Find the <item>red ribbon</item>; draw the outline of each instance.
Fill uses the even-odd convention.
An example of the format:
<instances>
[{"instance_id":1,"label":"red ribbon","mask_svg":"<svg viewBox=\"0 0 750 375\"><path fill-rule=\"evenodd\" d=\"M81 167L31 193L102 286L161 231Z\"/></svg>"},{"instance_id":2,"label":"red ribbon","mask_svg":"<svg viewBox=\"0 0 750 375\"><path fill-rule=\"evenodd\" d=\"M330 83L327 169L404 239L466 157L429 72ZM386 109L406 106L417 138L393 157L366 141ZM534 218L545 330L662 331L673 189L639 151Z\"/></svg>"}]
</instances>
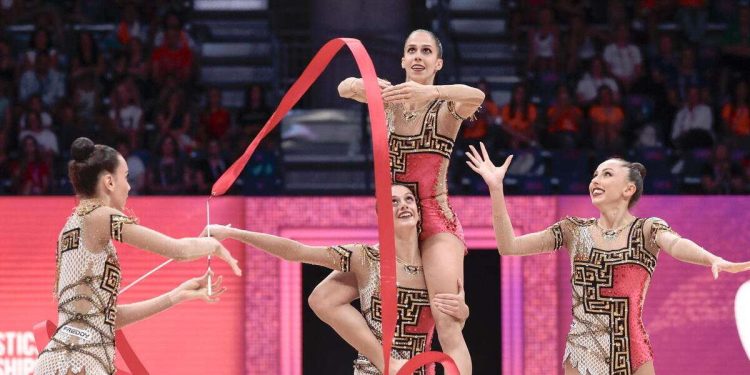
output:
<instances>
[{"instance_id":1,"label":"red ribbon","mask_svg":"<svg viewBox=\"0 0 750 375\"><path fill-rule=\"evenodd\" d=\"M124 334L120 329L115 332L115 336L117 350L127 367L131 372L129 373L118 368L116 373L120 375L148 375L148 372L133 350ZM48 320L37 323L33 328L33 331L37 348L40 353L47 345L49 341L56 331L57 327L53 322Z\"/></svg>"},{"instance_id":2,"label":"red ribbon","mask_svg":"<svg viewBox=\"0 0 750 375\"><path fill-rule=\"evenodd\" d=\"M352 53L363 79L371 123L376 193L376 205L378 212L391 212L391 179L389 163L386 125L384 107L375 69L369 56L359 40L350 38L336 38L325 44L316 54L298 79L287 92L274 112L264 126L245 151L222 175L212 187L212 196L223 195L235 181L264 137L273 130L288 112L300 99L327 66L339 50L345 45ZM394 225L392 215L378 215L378 228L380 248L381 299L382 303L382 340L385 363L384 374L389 374L389 361L396 320L396 283ZM439 362L444 365L447 375L458 375L459 373L452 359L443 353L430 352L414 357L397 374L409 374L426 363Z\"/></svg>"}]
</instances>

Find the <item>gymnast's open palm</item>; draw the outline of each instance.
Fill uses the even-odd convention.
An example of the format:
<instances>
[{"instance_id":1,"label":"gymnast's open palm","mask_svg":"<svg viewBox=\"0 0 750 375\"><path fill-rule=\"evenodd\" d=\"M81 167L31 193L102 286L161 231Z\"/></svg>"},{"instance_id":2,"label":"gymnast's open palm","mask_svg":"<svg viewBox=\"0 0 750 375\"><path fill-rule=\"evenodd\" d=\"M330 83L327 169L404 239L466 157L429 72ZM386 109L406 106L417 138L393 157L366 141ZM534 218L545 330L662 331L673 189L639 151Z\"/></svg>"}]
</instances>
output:
<instances>
[{"instance_id":1,"label":"gymnast's open palm","mask_svg":"<svg viewBox=\"0 0 750 375\"><path fill-rule=\"evenodd\" d=\"M480 142L481 153L472 145L470 145L470 151L466 154L469 159L467 163L469 167L481 176L490 188L497 187L502 187L503 181L508 168L513 157L513 155L509 156L502 165L498 167L493 164L483 143Z\"/></svg>"}]
</instances>

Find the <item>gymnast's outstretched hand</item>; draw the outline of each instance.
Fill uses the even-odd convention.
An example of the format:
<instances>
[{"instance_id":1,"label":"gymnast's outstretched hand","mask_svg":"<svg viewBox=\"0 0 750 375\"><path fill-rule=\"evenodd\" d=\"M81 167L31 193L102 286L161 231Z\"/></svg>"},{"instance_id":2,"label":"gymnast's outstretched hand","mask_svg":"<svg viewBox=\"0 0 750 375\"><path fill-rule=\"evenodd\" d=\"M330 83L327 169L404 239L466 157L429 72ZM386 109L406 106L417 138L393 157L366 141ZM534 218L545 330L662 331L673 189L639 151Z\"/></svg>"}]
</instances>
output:
<instances>
[{"instance_id":1,"label":"gymnast's outstretched hand","mask_svg":"<svg viewBox=\"0 0 750 375\"><path fill-rule=\"evenodd\" d=\"M212 224L205 227L199 237L206 237L210 236L220 241L222 241L229 237L230 237L231 224L225 225Z\"/></svg>"},{"instance_id":2,"label":"gymnast's outstretched hand","mask_svg":"<svg viewBox=\"0 0 750 375\"><path fill-rule=\"evenodd\" d=\"M213 279L212 288L213 294L209 295L208 292L208 285L209 275L213 276L213 271L208 271L203 276L189 279L173 290L171 298L174 304L195 299L201 299L209 303L214 303L219 301L218 297L226 291L226 287L222 287L222 276Z\"/></svg>"},{"instance_id":3,"label":"gymnast's outstretched hand","mask_svg":"<svg viewBox=\"0 0 750 375\"><path fill-rule=\"evenodd\" d=\"M750 262L744 262L740 263L732 262L727 261L722 258L719 258L711 264L711 268L714 279L718 278L720 272L738 273L750 270Z\"/></svg>"},{"instance_id":4,"label":"gymnast's outstretched hand","mask_svg":"<svg viewBox=\"0 0 750 375\"><path fill-rule=\"evenodd\" d=\"M510 155L500 167L497 167L493 164L483 143L480 142L481 153L472 145L470 145L470 152L466 153L469 160L466 162L470 168L481 176L490 188L495 188L502 187L504 177L512 160L513 155Z\"/></svg>"}]
</instances>

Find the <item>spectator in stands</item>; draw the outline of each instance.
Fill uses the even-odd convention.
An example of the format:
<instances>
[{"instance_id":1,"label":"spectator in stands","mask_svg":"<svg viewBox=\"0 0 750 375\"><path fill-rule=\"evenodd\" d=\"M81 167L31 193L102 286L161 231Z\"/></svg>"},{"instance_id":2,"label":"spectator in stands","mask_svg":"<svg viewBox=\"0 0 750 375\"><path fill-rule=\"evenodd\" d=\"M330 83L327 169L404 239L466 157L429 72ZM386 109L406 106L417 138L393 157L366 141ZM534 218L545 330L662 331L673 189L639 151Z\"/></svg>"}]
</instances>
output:
<instances>
[{"instance_id":1,"label":"spectator in stands","mask_svg":"<svg viewBox=\"0 0 750 375\"><path fill-rule=\"evenodd\" d=\"M476 143L481 140L492 145L492 142L488 138L490 126L496 123L499 118L500 113L497 105L492 98L490 89L486 80L482 79L477 83L477 88L481 90L485 93L484 100L481 106L481 110L477 112L476 117L473 121L471 119L464 121L460 129L461 133L460 141L466 146L458 149L465 149L470 144Z\"/></svg>"},{"instance_id":2,"label":"spectator in stands","mask_svg":"<svg viewBox=\"0 0 750 375\"><path fill-rule=\"evenodd\" d=\"M99 48L91 32L85 31L77 33L76 53L71 60L71 79L76 79L86 74L90 74L97 78L101 77L105 70L105 61L99 50Z\"/></svg>"},{"instance_id":3,"label":"spectator in stands","mask_svg":"<svg viewBox=\"0 0 750 375\"><path fill-rule=\"evenodd\" d=\"M7 40L0 39L0 79L9 82L14 82L16 75L16 62L14 58L11 46Z\"/></svg>"},{"instance_id":4,"label":"spectator in stands","mask_svg":"<svg viewBox=\"0 0 750 375\"><path fill-rule=\"evenodd\" d=\"M693 48L685 48L682 52L680 62L677 73L676 88L681 99L685 99L689 87L696 86L702 86L704 83L700 72L697 66L695 51Z\"/></svg>"},{"instance_id":5,"label":"spectator in stands","mask_svg":"<svg viewBox=\"0 0 750 375\"><path fill-rule=\"evenodd\" d=\"M577 147L580 139L580 135L582 116L582 112L571 100L570 95L566 86L560 85L556 92L556 102L547 109L548 126L547 130L549 138L548 143L552 148L569 149Z\"/></svg>"},{"instance_id":6,"label":"spectator in stands","mask_svg":"<svg viewBox=\"0 0 750 375\"><path fill-rule=\"evenodd\" d=\"M167 17L166 29L163 40L153 51L151 56L152 68L152 80L157 83L162 83L167 74L172 74L177 78L179 82L184 84L192 78L193 70L193 53L182 27L181 23L174 24L169 21L173 17Z\"/></svg>"},{"instance_id":7,"label":"spectator in stands","mask_svg":"<svg viewBox=\"0 0 750 375\"><path fill-rule=\"evenodd\" d=\"M116 149L126 161L128 168L128 173L127 178L131 189L130 191L130 195L139 195L144 194L146 178L146 169L144 164L140 157L131 153L130 142L127 138L120 138L116 145Z\"/></svg>"},{"instance_id":8,"label":"spectator in stands","mask_svg":"<svg viewBox=\"0 0 750 375\"><path fill-rule=\"evenodd\" d=\"M56 135L49 128L43 128L41 118L39 113L34 111L28 111L26 114L27 129L23 130L19 133L19 140L22 140L27 137L31 137L35 139L38 150L45 159L46 160L51 161L53 157L59 154L58 140Z\"/></svg>"},{"instance_id":9,"label":"spectator in stands","mask_svg":"<svg viewBox=\"0 0 750 375\"><path fill-rule=\"evenodd\" d=\"M42 122L42 127L47 129L51 129L53 125L53 119L49 112L45 109L42 101L40 96L35 94L31 96L28 100L26 104L26 111L23 112L19 118L19 129L22 130L27 129L27 125L26 116L28 112L35 112L39 114Z\"/></svg>"},{"instance_id":10,"label":"spectator in stands","mask_svg":"<svg viewBox=\"0 0 750 375\"><path fill-rule=\"evenodd\" d=\"M570 21L570 29L567 34L566 47L566 65L567 73L572 75L577 73L583 64L587 64L596 56L597 52L596 40L599 37L595 30L588 25L583 14L575 14Z\"/></svg>"},{"instance_id":11,"label":"spectator in stands","mask_svg":"<svg viewBox=\"0 0 750 375\"><path fill-rule=\"evenodd\" d=\"M9 129L12 122L12 113L13 103L11 99L11 83L0 77L0 133Z\"/></svg>"},{"instance_id":12,"label":"spectator in stands","mask_svg":"<svg viewBox=\"0 0 750 375\"><path fill-rule=\"evenodd\" d=\"M185 165L185 173L184 177L185 189L184 193L191 195L206 195L210 193L210 187L205 174L206 169L205 165L206 161L199 158L191 158Z\"/></svg>"},{"instance_id":13,"label":"spectator in stands","mask_svg":"<svg viewBox=\"0 0 750 375\"><path fill-rule=\"evenodd\" d=\"M207 106L201 115L200 124L201 122L201 129L207 139L215 139L222 140L231 127L231 117L229 112L222 104L221 91L217 88L212 88L208 91L207 100Z\"/></svg>"},{"instance_id":14,"label":"spectator in stands","mask_svg":"<svg viewBox=\"0 0 750 375\"><path fill-rule=\"evenodd\" d=\"M14 169L13 176L17 193L23 195L42 195L49 194L52 177L50 166L43 158L35 138L29 135L25 137L21 140L22 153L18 163Z\"/></svg>"},{"instance_id":15,"label":"spectator in stands","mask_svg":"<svg viewBox=\"0 0 750 375\"><path fill-rule=\"evenodd\" d=\"M128 1L123 6L121 14L121 18L115 30L116 38L121 46L128 46L132 40L137 39L142 42L147 40L148 34L148 26L139 19L138 10L134 2Z\"/></svg>"},{"instance_id":16,"label":"spectator in stands","mask_svg":"<svg viewBox=\"0 0 750 375\"><path fill-rule=\"evenodd\" d=\"M674 42L672 37L668 34L664 33L659 36L658 47L656 53L652 56L650 65L652 66L652 69L658 69L660 74L663 76L670 85L675 85L677 80L678 70L678 56L674 49Z\"/></svg>"},{"instance_id":17,"label":"spectator in stands","mask_svg":"<svg viewBox=\"0 0 750 375\"><path fill-rule=\"evenodd\" d=\"M677 14L677 19L681 26L683 32L692 43L698 43L702 41L706 32L708 13L705 0L679 0L678 2L679 8Z\"/></svg>"},{"instance_id":18,"label":"spectator in stands","mask_svg":"<svg viewBox=\"0 0 750 375\"><path fill-rule=\"evenodd\" d=\"M252 84L247 90L245 96L246 102L244 107L237 116L237 123L239 127L237 136L230 137L229 141L230 145L229 149L233 151L229 154L232 158L243 152L271 115L271 110L266 103L266 99L263 86L259 84ZM269 134L269 137L278 135L278 130Z\"/></svg>"},{"instance_id":19,"label":"spectator in stands","mask_svg":"<svg viewBox=\"0 0 750 375\"><path fill-rule=\"evenodd\" d=\"M622 133L625 117L623 110L614 100L612 91L609 86L604 85L599 88L598 103L591 107L589 113L589 117L591 121L592 133L594 141L594 148L601 150L606 150L617 153L624 147Z\"/></svg>"},{"instance_id":20,"label":"spectator in stands","mask_svg":"<svg viewBox=\"0 0 750 375\"><path fill-rule=\"evenodd\" d=\"M214 183L225 172L228 167L228 163L223 156L219 142L215 139L209 141L207 145L206 159L204 175L205 175L210 183Z\"/></svg>"},{"instance_id":21,"label":"spectator in stands","mask_svg":"<svg viewBox=\"0 0 750 375\"><path fill-rule=\"evenodd\" d=\"M65 78L63 74L51 67L50 55L46 52L38 52L35 56L34 65L34 69L24 72L21 77L19 87L19 100L25 101L32 95L36 94L41 96L43 103L49 108L54 107L58 100L65 96Z\"/></svg>"},{"instance_id":22,"label":"spectator in stands","mask_svg":"<svg viewBox=\"0 0 750 375\"><path fill-rule=\"evenodd\" d=\"M181 151L189 153L195 146L194 142L189 132L191 124L191 118L190 113L184 105L184 97L182 91L176 90L168 94L166 103L159 106L164 109L156 115L157 126L161 135L169 135L177 141L176 145Z\"/></svg>"},{"instance_id":23,"label":"spectator in stands","mask_svg":"<svg viewBox=\"0 0 750 375\"><path fill-rule=\"evenodd\" d=\"M597 97L599 90L602 86L606 86L610 88L612 92L615 101L620 101L619 89L616 81L610 76L606 74L603 59L596 57L591 60L590 68L578 82L576 92L578 101L581 105L586 106L590 105Z\"/></svg>"},{"instance_id":24,"label":"spectator in stands","mask_svg":"<svg viewBox=\"0 0 750 375\"><path fill-rule=\"evenodd\" d=\"M139 39L133 38L128 45L128 58L127 69L128 73L134 77L137 81L142 82L148 78L149 66L143 51L143 42Z\"/></svg>"},{"instance_id":25,"label":"spectator in stands","mask_svg":"<svg viewBox=\"0 0 750 375\"><path fill-rule=\"evenodd\" d=\"M538 25L530 30L528 34L529 39L528 50L529 52L527 64L527 72L554 72L558 70L557 68L559 57L559 32L557 24L554 21L554 15L551 9L545 8L538 13Z\"/></svg>"},{"instance_id":26,"label":"spectator in stands","mask_svg":"<svg viewBox=\"0 0 750 375\"><path fill-rule=\"evenodd\" d=\"M101 79L102 93L104 97L111 97L114 93L116 87L120 82L129 77L128 68L128 57L126 53L122 51L117 51L112 56L111 61Z\"/></svg>"},{"instance_id":27,"label":"spectator in stands","mask_svg":"<svg viewBox=\"0 0 750 375\"><path fill-rule=\"evenodd\" d=\"M95 135L87 125L89 125L80 120L75 109L74 103L70 100L66 100L58 106L57 117L57 129L59 129L60 139L60 145L71 145L73 141L79 137L85 137L94 138Z\"/></svg>"},{"instance_id":28,"label":"spectator in stands","mask_svg":"<svg viewBox=\"0 0 750 375\"><path fill-rule=\"evenodd\" d=\"M90 122L94 121L101 102L100 99L100 88L93 72L89 72L81 75L72 82L73 87L72 90L73 98L79 117L85 121Z\"/></svg>"},{"instance_id":29,"label":"spectator in stands","mask_svg":"<svg viewBox=\"0 0 750 375\"><path fill-rule=\"evenodd\" d=\"M741 80L736 83L731 101L727 102L721 109L721 113L722 127L728 139L733 145L746 149L750 149L750 95L748 81Z\"/></svg>"},{"instance_id":30,"label":"spectator in stands","mask_svg":"<svg viewBox=\"0 0 750 375\"><path fill-rule=\"evenodd\" d=\"M162 23L162 29L157 32L154 37L153 46L161 46L165 44L169 30L179 30L179 38L180 43L185 45L192 49L196 49L196 44L190 36L184 29L184 25L182 20L178 14L172 11L170 11L164 15Z\"/></svg>"},{"instance_id":31,"label":"spectator in stands","mask_svg":"<svg viewBox=\"0 0 750 375\"><path fill-rule=\"evenodd\" d=\"M183 192L185 187L184 182L184 161L179 150L177 141L174 137L167 135L161 139L157 147L157 157L153 159L152 165L147 171L148 188L151 193L156 194L179 194Z\"/></svg>"},{"instance_id":32,"label":"spectator in stands","mask_svg":"<svg viewBox=\"0 0 750 375\"><path fill-rule=\"evenodd\" d=\"M113 121L118 132L126 137L129 143L129 147L133 149L140 148L143 140L144 128L144 122L143 111L140 104L140 100L137 89L131 79L124 79L117 84L111 98L111 108L109 112L109 118Z\"/></svg>"},{"instance_id":33,"label":"spectator in stands","mask_svg":"<svg viewBox=\"0 0 750 375\"><path fill-rule=\"evenodd\" d=\"M634 148L663 148L663 145L660 127L657 123L647 123L638 129L636 133L637 137L634 144Z\"/></svg>"},{"instance_id":34,"label":"spectator in stands","mask_svg":"<svg viewBox=\"0 0 750 375\"><path fill-rule=\"evenodd\" d=\"M712 112L710 107L702 103L700 96L700 88L693 86L688 89L688 93L684 105L681 110L677 113L673 123L671 138L672 142L679 148L684 149L689 149L699 147L710 147L713 143L714 136L712 126L713 119Z\"/></svg>"},{"instance_id":35,"label":"spectator in stands","mask_svg":"<svg viewBox=\"0 0 750 375\"><path fill-rule=\"evenodd\" d=\"M731 160L731 154L729 148L724 144L717 144L713 151L712 158L703 168L701 182L702 188L704 193L713 194L739 194L746 193L745 186L745 177L742 169L739 164Z\"/></svg>"},{"instance_id":36,"label":"spectator in stands","mask_svg":"<svg viewBox=\"0 0 750 375\"><path fill-rule=\"evenodd\" d=\"M627 24L620 24L615 29L615 37L612 43L606 46L603 54L604 60L607 64L609 70L614 77L617 78L626 89L641 75L642 57L639 47L631 42L629 30Z\"/></svg>"},{"instance_id":37,"label":"spectator in stands","mask_svg":"<svg viewBox=\"0 0 750 375\"><path fill-rule=\"evenodd\" d=\"M529 94L526 86L522 84L516 84L513 88L510 102L501 108L501 116L503 129L509 134L508 140L510 149L516 149L536 145L537 139L535 128L537 117L537 108L529 99Z\"/></svg>"},{"instance_id":38,"label":"spectator in stands","mask_svg":"<svg viewBox=\"0 0 750 375\"><path fill-rule=\"evenodd\" d=\"M21 64L21 68L23 72L35 70L36 64L36 57L42 53L46 54L49 58L49 66L54 69L57 68L59 60L58 52L52 45L48 30L44 28L37 28L32 34L29 47L21 56L20 60Z\"/></svg>"}]
</instances>

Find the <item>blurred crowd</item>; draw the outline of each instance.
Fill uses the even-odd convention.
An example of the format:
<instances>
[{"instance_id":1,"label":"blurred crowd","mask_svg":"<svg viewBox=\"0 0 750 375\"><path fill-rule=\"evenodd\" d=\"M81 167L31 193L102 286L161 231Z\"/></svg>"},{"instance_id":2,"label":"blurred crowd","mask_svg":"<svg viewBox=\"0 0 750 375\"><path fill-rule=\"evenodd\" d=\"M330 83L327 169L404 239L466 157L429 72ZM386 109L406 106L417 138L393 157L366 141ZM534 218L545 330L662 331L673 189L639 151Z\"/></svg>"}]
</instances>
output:
<instances>
[{"instance_id":1,"label":"blurred crowd","mask_svg":"<svg viewBox=\"0 0 750 375\"><path fill-rule=\"evenodd\" d=\"M550 176L550 167L578 173L577 166L589 172L593 163L613 154L642 162L655 171L648 178L656 181L656 193L680 193L741 194L750 192L750 12L747 2L686 0L668 1L649 0L633 1L536 1L514 2L509 22L510 36L519 57L523 80L514 86L509 97L494 102L489 83L479 82L488 95L478 121L465 124L460 141L466 143L482 140L501 153L521 155L524 162L514 171L518 177ZM455 178L465 191L476 190L470 171L460 167ZM585 192L560 180L555 192ZM531 185L532 191L549 192L550 187ZM575 164L557 166L558 160L576 160Z\"/></svg>"},{"instance_id":2,"label":"blurred crowd","mask_svg":"<svg viewBox=\"0 0 750 375\"><path fill-rule=\"evenodd\" d=\"M187 11L183 2L165 1L77 1L3 1L0 5L0 109L0 194L70 194L72 190L66 176L70 143L81 135L117 148L128 161L131 194L207 194L211 184L244 149L270 115L262 85L247 87L245 107L232 111L222 105L222 92L199 81L200 45L194 41L185 25ZM277 168L275 139L269 139L257 153L248 178L240 179L237 193L260 193L276 190L280 184Z\"/></svg>"}]
</instances>

